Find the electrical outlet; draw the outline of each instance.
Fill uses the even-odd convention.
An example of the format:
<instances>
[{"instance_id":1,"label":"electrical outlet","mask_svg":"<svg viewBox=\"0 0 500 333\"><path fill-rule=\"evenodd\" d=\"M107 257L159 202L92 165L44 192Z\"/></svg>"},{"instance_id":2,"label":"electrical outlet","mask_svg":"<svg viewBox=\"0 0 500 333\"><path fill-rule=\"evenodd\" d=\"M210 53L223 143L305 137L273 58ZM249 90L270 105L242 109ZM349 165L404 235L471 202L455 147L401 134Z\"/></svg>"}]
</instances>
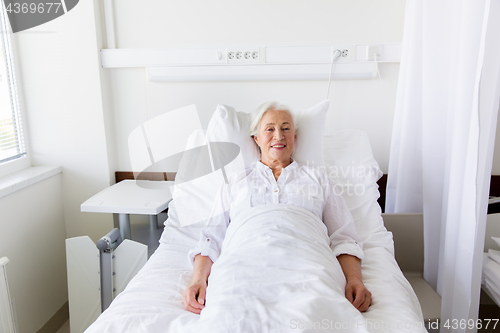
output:
<instances>
[{"instance_id":1,"label":"electrical outlet","mask_svg":"<svg viewBox=\"0 0 500 333\"><path fill-rule=\"evenodd\" d=\"M349 63L353 61L355 61L356 56L356 45L342 44L335 44L333 45L332 46L332 51L337 50L337 49L341 51L341 55L334 61L337 63Z\"/></svg>"},{"instance_id":2,"label":"electrical outlet","mask_svg":"<svg viewBox=\"0 0 500 333\"><path fill-rule=\"evenodd\" d=\"M368 45L366 49L367 51L366 56L366 60L379 60L381 56L382 49L382 45Z\"/></svg>"},{"instance_id":3,"label":"electrical outlet","mask_svg":"<svg viewBox=\"0 0 500 333\"><path fill-rule=\"evenodd\" d=\"M228 63L246 64L251 63L260 63L260 47L227 47L227 59Z\"/></svg>"}]
</instances>

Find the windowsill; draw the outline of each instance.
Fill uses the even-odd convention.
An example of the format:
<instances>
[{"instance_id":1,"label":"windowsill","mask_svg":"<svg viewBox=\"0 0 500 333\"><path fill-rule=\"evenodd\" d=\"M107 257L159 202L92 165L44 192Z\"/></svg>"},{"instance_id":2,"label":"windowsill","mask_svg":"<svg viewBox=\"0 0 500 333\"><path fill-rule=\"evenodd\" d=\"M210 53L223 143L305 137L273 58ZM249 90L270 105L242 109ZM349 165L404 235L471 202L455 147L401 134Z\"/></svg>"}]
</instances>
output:
<instances>
[{"instance_id":1,"label":"windowsill","mask_svg":"<svg viewBox=\"0 0 500 333\"><path fill-rule=\"evenodd\" d=\"M62 172L62 168L59 166L33 166L13 173L0 178L0 198L6 196L43 180L53 176Z\"/></svg>"}]
</instances>

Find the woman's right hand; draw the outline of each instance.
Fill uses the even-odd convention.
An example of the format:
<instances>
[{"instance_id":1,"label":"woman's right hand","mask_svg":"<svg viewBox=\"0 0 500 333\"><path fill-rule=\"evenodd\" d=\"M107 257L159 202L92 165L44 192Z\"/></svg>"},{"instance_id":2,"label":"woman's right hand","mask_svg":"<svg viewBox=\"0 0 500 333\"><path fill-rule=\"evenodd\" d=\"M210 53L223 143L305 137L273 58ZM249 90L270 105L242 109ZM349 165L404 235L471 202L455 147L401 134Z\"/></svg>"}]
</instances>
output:
<instances>
[{"instance_id":1,"label":"woman's right hand","mask_svg":"<svg viewBox=\"0 0 500 333\"><path fill-rule=\"evenodd\" d=\"M197 280L194 280L182 294L183 298L183 302L185 309L196 314L200 314L201 310L205 307L205 298L206 294L207 284L206 280L201 279Z\"/></svg>"}]
</instances>

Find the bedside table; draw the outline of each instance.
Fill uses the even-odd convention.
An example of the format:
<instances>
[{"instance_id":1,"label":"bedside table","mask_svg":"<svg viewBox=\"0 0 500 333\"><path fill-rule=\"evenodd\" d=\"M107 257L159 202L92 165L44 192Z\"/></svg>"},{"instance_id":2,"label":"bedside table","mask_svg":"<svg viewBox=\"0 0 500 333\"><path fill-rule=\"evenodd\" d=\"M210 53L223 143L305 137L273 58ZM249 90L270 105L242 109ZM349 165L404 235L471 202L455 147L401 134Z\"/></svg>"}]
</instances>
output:
<instances>
[{"instance_id":1,"label":"bedside table","mask_svg":"<svg viewBox=\"0 0 500 333\"><path fill-rule=\"evenodd\" d=\"M123 239L131 239L130 214L134 214L149 215L150 228L154 230L158 228L158 220L157 215L166 209L172 198L169 186L174 186L174 181L158 181L136 180L124 180L107 188L93 196L81 205L81 212L112 213L117 213L119 217L120 232Z\"/></svg>"}]
</instances>

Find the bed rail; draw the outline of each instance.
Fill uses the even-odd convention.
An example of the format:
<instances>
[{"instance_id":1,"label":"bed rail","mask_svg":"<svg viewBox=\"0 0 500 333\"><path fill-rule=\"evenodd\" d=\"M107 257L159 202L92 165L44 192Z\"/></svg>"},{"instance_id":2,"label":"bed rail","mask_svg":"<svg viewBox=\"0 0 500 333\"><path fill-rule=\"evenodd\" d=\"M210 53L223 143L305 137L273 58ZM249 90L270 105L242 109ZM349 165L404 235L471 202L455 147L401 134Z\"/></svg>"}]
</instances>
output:
<instances>
[{"instance_id":1,"label":"bed rail","mask_svg":"<svg viewBox=\"0 0 500 333\"><path fill-rule=\"evenodd\" d=\"M128 283L146 263L148 249L146 245L129 240L122 240L119 229L115 228L100 239L95 245L88 236L66 239L69 305L70 313L70 329L72 333L83 332L91 323L95 321L102 311L106 310L114 298L123 291Z\"/></svg>"},{"instance_id":2,"label":"bed rail","mask_svg":"<svg viewBox=\"0 0 500 333\"><path fill-rule=\"evenodd\" d=\"M113 294L116 290L113 287L113 276L115 273L113 267L114 251L122 242L122 238L119 229L115 228L99 240L96 245L100 253L99 257L100 259L100 280L101 302L101 307L102 311L108 308L113 299Z\"/></svg>"}]
</instances>

